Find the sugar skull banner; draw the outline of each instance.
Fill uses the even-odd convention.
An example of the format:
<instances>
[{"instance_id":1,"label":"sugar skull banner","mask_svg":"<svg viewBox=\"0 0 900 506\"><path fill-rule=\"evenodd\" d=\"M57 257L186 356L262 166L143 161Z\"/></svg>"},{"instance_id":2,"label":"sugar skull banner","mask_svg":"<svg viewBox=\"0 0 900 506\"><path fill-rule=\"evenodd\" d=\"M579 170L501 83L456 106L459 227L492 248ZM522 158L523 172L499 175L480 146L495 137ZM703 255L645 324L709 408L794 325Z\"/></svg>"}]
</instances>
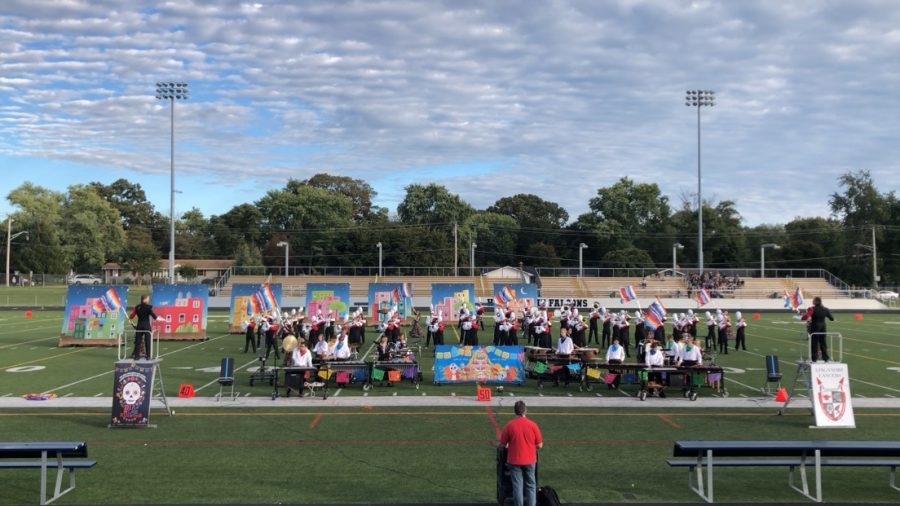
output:
<instances>
[{"instance_id":1,"label":"sugar skull banner","mask_svg":"<svg viewBox=\"0 0 900 506\"><path fill-rule=\"evenodd\" d=\"M145 427L149 424L150 405L152 393L154 363L150 361L122 361L116 363L114 374L114 389L112 409L111 427Z\"/></svg>"},{"instance_id":2,"label":"sugar skull banner","mask_svg":"<svg viewBox=\"0 0 900 506\"><path fill-rule=\"evenodd\" d=\"M432 303L435 313L440 312L444 321L459 321L459 311L465 306L470 312L474 310L475 291L474 284L438 284L436 283L432 285Z\"/></svg>"},{"instance_id":3,"label":"sugar skull banner","mask_svg":"<svg viewBox=\"0 0 900 506\"><path fill-rule=\"evenodd\" d=\"M434 375L436 384L447 383L465 383L469 382L486 383L506 383L523 384L525 379L523 346L456 346L442 345L436 347L435 354Z\"/></svg>"},{"instance_id":4,"label":"sugar skull banner","mask_svg":"<svg viewBox=\"0 0 900 506\"><path fill-rule=\"evenodd\" d=\"M154 285L152 289L151 303L155 314L163 320L151 322L154 330L158 331L161 339L202 339L206 337L208 302L208 288L201 284L189 285L184 283L175 285Z\"/></svg>"},{"instance_id":5,"label":"sugar skull banner","mask_svg":"<svg viewBox=\"0 0 900 506\"><path fill-rule=\"evenodd\" d=\"M114 341L123 335L126 316L126 303L128 287L124 285L76 285L68 286L62 327L60 336L67 339L67 344L72 344L72 340L81 342L96 341Z\"/></svg>"}]
</instances>

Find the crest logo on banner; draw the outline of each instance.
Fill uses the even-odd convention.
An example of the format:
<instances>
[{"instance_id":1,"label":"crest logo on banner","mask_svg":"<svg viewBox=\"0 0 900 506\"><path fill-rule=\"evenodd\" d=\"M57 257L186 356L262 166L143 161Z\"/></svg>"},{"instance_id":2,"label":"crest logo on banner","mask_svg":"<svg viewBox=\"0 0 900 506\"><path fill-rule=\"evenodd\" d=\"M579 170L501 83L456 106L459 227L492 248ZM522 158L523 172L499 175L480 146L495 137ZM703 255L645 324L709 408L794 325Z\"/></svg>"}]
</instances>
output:
<instances>
[{"instance_id":1,"label":"crest logo on banner","mask_svg":"<svg viewBox=\"0 0 900 506\"><path fill-rule=\"evenodd\" d=\"M817 364L810 364L810 371L813 388L813 407L817 427L855 428L855 421L851 399L848 366L842 363L829 363Z\"/></svg>"}]
</instances>

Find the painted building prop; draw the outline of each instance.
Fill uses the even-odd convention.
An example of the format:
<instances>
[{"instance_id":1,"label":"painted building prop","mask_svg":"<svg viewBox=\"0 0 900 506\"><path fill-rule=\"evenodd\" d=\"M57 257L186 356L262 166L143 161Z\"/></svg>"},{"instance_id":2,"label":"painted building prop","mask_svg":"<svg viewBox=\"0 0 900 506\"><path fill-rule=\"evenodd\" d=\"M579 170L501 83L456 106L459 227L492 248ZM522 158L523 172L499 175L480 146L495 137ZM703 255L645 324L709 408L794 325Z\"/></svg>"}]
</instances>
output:
<instances>
[{"instance_id":1,"label":"painted building prop","mask_svg":"<svg viewBox=\"0 0 900 506\"><path fill-rule=\"evenodd\" d=\"M115 346L120 338L124 335L127 316L126 305L128 287L124 285L70 285L67 291L65 308L59 342L59 346Z\"/></svg>"},{"instance_id":2,"label":"painted building prop","mask_svg":"<svg viewBox=\"0 0 900 506\"><path fill-rule=\"evenodd\" d=\"M350 283L335 283L331 284L315 283L311 283L306 285L306 315L316 315L321 311L322 316L326 316L330 314L333 319L340 320L347 316L350 308L349 304L350 298Z\"/></svg>"},{"instance_id":3,"label":"painted building prop","mask_svg":"<svg viewBox=\"0 0 900 506\"><path fill-rule=\"evenodd\" d=\"M201 284L188 284L164 285L160 284L152 287L151 303L155 314L163 319L160 321L152 321L153 331L158 331L160 340L197 340L206 338L208 303L208 288Z\"/></svg>"},{"instance_id":4,"label":"painted building prop","mask_svg":"<svg viewBox=\"0 0 900 506\"><path fill-rule=\"evenodd\" d=\"M538 302L537 284L505 283L496 283L493 285L494 305L500 304L504 307L508 307L518 312L520 312L529 307L536 306Z\"/></svg>"},{"instance_id":5,"label":"painted building prop","mask_svg":"<svg viewBox=\"0 0 900 506\"><path fill-rule=\"evenodd\" d=\"M409 283L370 283L368 297L369 307L367 318L372 322L382 322L393 307L396 307L401 316L405 318L411 314L412 306L412 291Z\"/></svg>"},{"instance_id":6,"label":"painted building prop","mask_svg":"<svg viewBox=\"0 0 900 506\"><path fill-rule=\"evenodd\" d=\"M458 346L442 345L435 348L434 380L435 384L456 383L506 383L521 384L525 382L524 359L524 348L520 346Z\"/></svg>"},{"instance_id":7,"label":"painted building prop","mask_svg":"<svg viewBox=\"0 0 900 506\"><path fill-rule=\"evenodd\" d=\"M237 283L232 286L230 309L230 313L228 325L230 333L243 333L241 323L257 310L260 312L265 311L263 306L265 302L260 303L258 295L263 291L267 285L268 291L274 298L273 302L276 306L281 307L282 293L282 285L278 283L263 284L253 283L248 284L242 283Z\"/></svg>"},{"instance_id":8,"label":"painted building prop","mask_svg":"<svg viewBox=\"0 0 900 506\"><path fill-rule=\"evenodd\" d=\"M441 312L444 321L458 321L460 308L465 307L471 311L474 310L475 293L474 284L440 284L436 283L432 285L432 303L435 312Z\"/></svg>"}]
</instances>

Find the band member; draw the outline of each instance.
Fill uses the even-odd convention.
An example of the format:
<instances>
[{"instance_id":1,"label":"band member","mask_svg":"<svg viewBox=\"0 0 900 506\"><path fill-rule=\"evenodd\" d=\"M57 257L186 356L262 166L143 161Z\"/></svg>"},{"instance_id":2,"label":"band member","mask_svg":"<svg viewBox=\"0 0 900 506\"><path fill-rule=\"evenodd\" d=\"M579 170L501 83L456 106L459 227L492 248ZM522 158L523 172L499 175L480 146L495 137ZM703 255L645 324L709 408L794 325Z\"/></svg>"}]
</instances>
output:
<instances>
[{"instance_id":1,"label":"band member","mask_svg":"<svg viewBox=\"0 0 900 506\"><path fill-rule=\"evenodd\" d=\"M324 360L328 354L328 343L324 339L324 335L320 333L317 337L317 341L314 347L313 352L316 357L320 360Z\"/></svg>"},{"instance_id":2,"label":"band member","mask_svg":"<svg viewBox=\"0 0 900 506\"><path fill-rule=\"evenodd\" d=\"M742 314L739 310L736 313L736 336L735 351L737 351L739 347L744 351L746 351L745 336L745 328L747 327L747 323L745 319L743 319Z\"/></svg>"},{"instance_id":3,"label":"band member","mask_svg":"<svg viewBox=\"0 0 900 506\"><path fill-rule=\"evenodd\" d=\"M561 328L556 350L557 356L568 358L574 351L574 345L573 341L569 335L570 328ZM561 379L564 381L565 386L568 386L571 375L568 367L561 367L553 374L556 387L558 386Z\"/></svg>"},{"instance_id":4,"label":"band member","mask_svg":"<svg viewBox=\"0 0 900 506\"><path fill-rule=\"evenodd\" d=\"M544 307L539 312L534 324L535 326L534 330L538 347L545 348L551 348L550 322L548 313Z\"/></svg>"},{"instance_id":5,"label":"band member","mask_svg":"<svg viewBox=\"0 0 900 506\"><path fill-rule=\"evenodd\" d=\"M297 347L291 352L290 359L291 365L295 367L312 367L312 354L308 349L305 340L301 339Z\"/></svg>"},{"instance_id":6,"label":"band member","mask_svg":"<svg viewBox=\"0 0 900 506\"><path fill-rule=\"evenodd\" d=\"M710 349L714 349L716 342L715 338L715 334L717 327L716 320L710 311L706 311L706 318L707 334L705 340L705 348Z\"/></svg>"},{"instance_id":7,"label":"band member","mask_svg":"<svg viewBox=\"0 0 900 506\"><path fill-rule=\"evenodd\" d=\"M559 321L560 325L560 329L567 328L569 327L569 322L570 310L568 306L564 306L560 314Z\"/></svg>"},{"instance_id":8,"label":"band member","mask_svg":"<svg viewBox=\"0 0 900 506\"><path fill-rule=\"evenodd\" d=\"M641 311L637 310L634 312L635 318L634 317L635 327L635 339L636 343L647 340L647 336L645 330L645 320L642 315Z\"/></svg>"},{"instance_id":9,"label":"band member","mask_svg":"<svg viewBox=\"0 0 900 506\"><path fill-rule=\"evenodd\" d=\"M432 303L430 313L428 318L426 321L426 341L425 348L429 347L433 338L433 332L431 327L431 323L435 316L434 306ZM435 341L435 345L437 344Z\"/></svg>"},{"instance_id":10,"label":"band member","mask_svg":"<svg viewBox=\"0 0 900 506\"><path fill-rule=\"evenodd\" d=\"M602 319L603 319L602 327L601 346L603 347L607 347L610 345L611 333L611 328L612 316L604 306L601 310Z\"/></svg>"},{"instance_id":11,"label":"band member","mask_svg":"<svg viewBox=\"0 0 900 506\"><path fill-rule=\"evenodd\" d=\"M683 367L690 367L698 365L702 365L702 352L693 339L687 339L685 343L680 364Z\"/></svg>"},{"instance_id":12,"label":"band member","mask_svg":"<svg viewBox=\"0 0 900 506\"><path fill-rule=\"evenodd\" d=\"M515 311L511 310L505 314L505 321L507 325L506 340L503 344L510 346L514 346L518 345L518 334L519 322Z\"/></svg>"},{"instance_id":13,"label":"band member","mask_svg":"<svg viewBox=\"0 0 900 506\"><path fill-rule=\"evenodd\" d=\"M475 316L464 306L460 311L460 327L462 332L461 339L461 344L464 346L477 346L477 335L474 329L475 325Z\"/></svg>"},{"instance_id":14,"label":"band member","mask_svg":"<svg viewBox=\"0 0 900 506\"><path fill-rule=\"evenodd\" d=\"M718 310L717 324L718 326L718 352L721 354L728 354L728 333L731 325L730 320L726 311Z\"/></svg>"},{"instance_id":15,"label":"band member","mask_svg":"<svg viewBox=\"0 0 900 506\"><path fill-rule=\"evenodd\" d=\"M599 304L595 303L592 310L589 314L589 329L587 341L589 345L592 341L599 345L600 341L598 329L598 323L601 317L601 314L599 310Z\"/></svg>"},{"instance_id":16,"label":"band member","mask_svg":"<svg viewBox=\"0 0 900 506\"><path fill-rule=\"evenodd\" d=\"M393 352L393 348L390 344L388 340L387 336L383 335L380 340L378 346L376 347L377 357L378 362L386 362L391 360Z\"/></svg>"},{"instance_id":17,"label":"band member","mask_svg":"<svg viewBox=\"0 0 900 506\"><path fill-rule=\"evenodd\" d=\"M140 303L136 305L130 314L128 319L133 319L137 316L137 323L135 326L134 348L132 354L132 359L147 358L151 357L151 341L152 334L151 317L156 320L162 319L153 312L152 305L149 304L149 295L142 295L140 299Z\"/></svg>"},{"instance_id":18,"label":"band member","mask_svg":"<svg viewBox=\"0 0 900 506\"><path fill-rule=\"evenodd\" d=\"M569 323L571 334L571 338L575 345L579 347L585 347L585 333L586 327L583 315L577 315L574 319L570 317Z\"/></svg>"},{"instance_id":19,"label":"band member","mask_svg":"<svg viewBox=\"0 0 900 506\"><path fill-rule=\"evenodd\" d=\"M813 300L813 305L808 308L806 312L802 317L802 320L807 321L807 331L811 340L811 355L810 359L814 361L823 360L827 362L830 360L827 349L826 338L826 318L832 321L835 321L829 309L822 304L821 297L816 296Z\"/></svg>"},{"instance_id":20,"label":"band member","mask_svg":"<svg viewBox=\"0 0 900 506\"><path fill-rule=\"evenodd\" d=\"M442 319L442 313L439 311L436 315L432 314L431 320L429 323L428 328L434 340L434 346L436 347L444 344L444 323Z\"/></svg>"},{"instance_id":21,"label":"band member","mask_svg":"<svg viewBox=\"0 0 900 506\"><path fill-rule=\"evenodd\" d=\"M626 357L630 357L630 325L629 318L625 311L626 310L621 310L615 323L618 330L618 337L621 344L625 351Z\"/></svg>"},{"instance_id":22,"label":"band member","mask_svg":"<svg viewBox=\"0 0 900 506\"><path fill-rule=\"evenodd\" d=\"M659 349L658 345L655 341L645 354L644 361L645 366L649 369L656 367L663 367L665 362L664 355ZM662 372L652 371L648 371L647 382L642 384L642 388L646 389L649 382L654 382L658 384L662 384ZM665 397L665 393L661 388L659 392L659 397Z\"/></svg>"},{"instance_id":23,"label":"band member","mask_svg":"<svg viewBox=\"0 0 900 506\"><path fill-rule=\"evenodd\" d=\"M348 341L348 334L349 328L346 326L340 328L340 332L337 337L333 355L334 360L346 360L351 357L352 351Z\"/></svg>"},{"instance_id":24,"label":"band member","mask_svg":"<svg viewBox=\"0 0 900 506\"><path fill-rule=\"evenodd\" d=\"M606 354L606 361L608 365L617 365L622 364L625 358L625 353L617 338L613 338L612 343L609 347ZM618 388L621 374L618 372L615 373L615 378L612 382L608 384L608 388L613 389Z\"/></svg>"},{"instance_id":25,"label":"band member","mask_svg":"<svg viewBox=\"0 0 900 506\"><path fill-rule=\"evenodd\" d=\"M263 323L265 333L266 359L268 359L270 349L274 351L276 361L280 359L279 347L276 343L276 335L279 329L279 325L273 316L268 316Z\"/></svg>"},{"instance_id":26,"label":"band member","mask_svg":"<svg viewBox=\"0 0 900 506\"><path fill-rule=\"evenodd\" d=\"M362 330L365 324L364 320L359 313L354 313L353 317L349 324L349 344L362 345Z\"/></svg>"},{"instance_id":27,"label":"band member","mask_svg":"<svg viewBox=\"0 0 900 506\"><path fill-rule=\"evenodd\" d=\"M255 338L256 330L255 326L256 326L254 319L251 317L242 322L242 326L245 331L245 346L244 353L247 353L251 346L254 354L255 354L257 350Z\"/></svg>"},{"instance_id":28,"label":"band member","mask_svg":"<svg viewBox=\"0 0 900 506\"><path fill-rule=\"evenodd\" d=\"M478 333L480 329L484 327L483 317L485 310L481 303L477 303L475 313L475 325L473 325L474 342L477 344L479 338Z\"/></svg>"},{"instance_id":29,"label":"band member","mask_svg":"<svg viewBox=\"0 0 900 506\"><path fill-rule=\"evenodd\" d=\"M494 322L494 331L493 346L499 346L506 343L508 332L505 322L505 312L502 307L498 305L495 307Z\"/></svg>"},{"instance_id":30,"label":"band member","mask_svg":"<svg viewBox=\"0 0 900 506\"><path fill-rule=\"evenodd\" d=\"M394 345L395 351L400 352L404 352L408 349L407 340L405 333L400 333L398 339Z\"/></svg>"},{"instance_id":31,"label":"band member","mask_svg":"<svg viewBox=\"0 0 900 506\"><path fill-rule=\"evenodd\" d=\"M700 320L696 313L692 309L688 309L688 319L690 327L689 332L694 339L697 335L697 326Z\"/></svg>"}]
</instances>

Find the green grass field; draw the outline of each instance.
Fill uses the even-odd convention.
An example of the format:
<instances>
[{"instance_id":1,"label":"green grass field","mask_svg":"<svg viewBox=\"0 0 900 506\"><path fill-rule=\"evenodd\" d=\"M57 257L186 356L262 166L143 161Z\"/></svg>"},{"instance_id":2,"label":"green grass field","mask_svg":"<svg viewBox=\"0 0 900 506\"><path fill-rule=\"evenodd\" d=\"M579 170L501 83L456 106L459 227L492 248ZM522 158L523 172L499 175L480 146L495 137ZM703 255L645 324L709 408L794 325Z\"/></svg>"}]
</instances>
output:
<instances>
[{"instance_id":1,"label":"green grass field","mask_svg":"<svg viewBox=\"0 0 900 506\"><path fill-rule=\"evenodd\" d=\"M152 420L159 428L143 430L109 430L109 409L46 409L0 410L1 440L85 439L99 467L79 473L78 489L58 501L63 504L164 503L350 503L493 502L495 423L501 427L512 415L510 407L429 408L316 407L316 399L289 399L272 408L181 409L171 418L155 410ZM634 387L623 387L623 392L599 389L589 392L546 386L542 395L596 398L596 408L533 408L530 414L543 428L547 444L541 455L540 482L556 487L564 502L697 502L687 485L686 470L673 470L664 465L675 439L895 439L900 425L900 412L857 408L856 430L810 431L811 415L801 408L779 418L769 409L693 409L687 400L684 408L664 409L635 400L635 409L604 407L603 397L625 398L636 393ZM115 350L106 348L56 348L62 318L61 311L36 311L30 319L21 311L0 311L0 398L50 390L61 397L111 397ZM844 360L849 364L854 397L900 397L900 344L895 336L900 327L900 314L866 314L860 322L850 314L840 314L828 330L844 333ZM236 357L240 396L269 397L269 384L250 387L246 379L258 360L251 354L242 354L244 336L225 333L225 312L212 312L208 341L162 343L163 370L168 394L174 398L180 383L192 383L202 398L215 395L219 361L224 356ZM784 313L763 313L760 320L750 320L747 351L720 356L717 363L729 368L726 377L730 397L759 397L764 378L764 354L779 353L786 379L794 378L792 361L800 357L804 327ZM786 469L717 469L716 497L719 502L798 502L804 499L787 487ZM825 469L825 500L897 502L883 469ZM420 356L425 380L419 391L407 383L367 391L353 384L335 393L340 396L455 395L474 396L474 386L433 386L429 351ZM36 503L38 476L36 471L2 470L1 504ZM507 387L503 395L530 396L539 394L533 380L523 386ZM448 328L447 343L456 339Z\"/></svg>"}]
</instances>

